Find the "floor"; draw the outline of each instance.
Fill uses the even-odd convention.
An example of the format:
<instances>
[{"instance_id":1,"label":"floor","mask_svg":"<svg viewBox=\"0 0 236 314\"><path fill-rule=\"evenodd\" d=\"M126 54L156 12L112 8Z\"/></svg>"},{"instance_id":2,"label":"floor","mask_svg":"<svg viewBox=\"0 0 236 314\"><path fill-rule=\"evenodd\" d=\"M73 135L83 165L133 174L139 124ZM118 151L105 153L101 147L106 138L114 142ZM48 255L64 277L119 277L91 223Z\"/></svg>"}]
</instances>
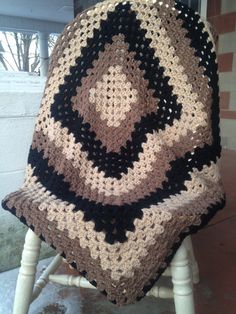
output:
<instances>
[{"instance_id":1,"label":"floor","mask_svg":"<svg viewBox=\"0 0 236 314\"><path fill-rule=\"evenodd\" d=\"M217 214L207 227L197 234L192 236L196 255L200 269L200 283L194 287L194 291L197 314L236 314L236 218L236 195L235 191L236 179L236 152L232 151L223 151L222 162L222 174L227 196L227 204L225 209ZM68 288L52 284L48 284L43 293L32 305L29 313L32 314L174 314L174 305L172 300L162 300L151 297L147 297L134 305L118 308L109 302L96 290L72 288ZM18 269L14 269L0 274L0 314L11 314L12 310L15 282L17 277ZM39 262L38 276L50 261L50 259ZM64 265L59 272L72 272ZM171 284L165 280L165 284Z\"/></svg>"}]
</instances>

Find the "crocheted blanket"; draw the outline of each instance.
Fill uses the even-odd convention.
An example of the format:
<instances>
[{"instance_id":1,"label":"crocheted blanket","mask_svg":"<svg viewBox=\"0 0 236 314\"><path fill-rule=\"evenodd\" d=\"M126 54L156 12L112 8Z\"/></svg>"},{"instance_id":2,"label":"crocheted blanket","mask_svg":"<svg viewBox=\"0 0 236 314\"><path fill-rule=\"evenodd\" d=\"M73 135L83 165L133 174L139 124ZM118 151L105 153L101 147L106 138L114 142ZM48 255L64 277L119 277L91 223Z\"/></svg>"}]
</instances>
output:
<instances>
[{"instance_id":1,"label":"crocheted blanket","mask_svg":"<svg viewBox=\"0 0 236 314\"><path fill-rule=\"evenodd\" d=\"M80 13L65 29L59 38L52 54L47 82L38 117L29 156L25 181L21 189L7 196L3 202L4 208L10 211L65 258L74 267L113 302L119 305L132 303L144 296L165 269L184 238L189 234L195 232L208 222L215 213L224 206L224 197L218 165L221 150L219 132L219 95L216 55L212 35L207 26L195 12L178 2L167 0L161 2L149 0L106 0Z\"/></svg>"}]
</instances>

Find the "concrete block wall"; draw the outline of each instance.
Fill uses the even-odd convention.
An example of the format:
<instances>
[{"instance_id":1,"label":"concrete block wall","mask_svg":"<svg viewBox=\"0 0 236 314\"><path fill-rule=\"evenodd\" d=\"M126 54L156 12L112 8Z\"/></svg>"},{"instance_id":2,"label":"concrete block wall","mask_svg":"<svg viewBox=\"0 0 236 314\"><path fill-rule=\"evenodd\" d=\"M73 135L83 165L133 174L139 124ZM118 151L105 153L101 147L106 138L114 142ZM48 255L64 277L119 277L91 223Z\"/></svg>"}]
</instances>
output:
<instances>
[{"instance_id":1,"label":"concrete block wall","mask_svg":"<svg viewBox=\"0 0 236 314\"><path fill-rule=\"evenodd\" d=\"M18 189L22 183L24 178L24 172L27 161L28 152L30 147L35 120L37 114L45 83L45 79L37 76L33 76L23 72L10 72L0 71L0 201L5 195ZM23 246L25 233L27 229L20 221L11 214L4 210L0 206L0 272L19 266L21 253ZM41 257L51 256L53 251L45 245L43 247Z\"/></svg>"},{"instance_id":2,"label":"concrete block wall","mask_svg":"<svg viewBox=\"0 0 236 314\"><path fill-rule=\"evenodd\" d=\"M220 85L221 124L222 147L229 149L236 150L236 1L228 0L208 0L208 19L215 29L219 36L217 49L218 55Z\"/></svg>"}]
</instances>

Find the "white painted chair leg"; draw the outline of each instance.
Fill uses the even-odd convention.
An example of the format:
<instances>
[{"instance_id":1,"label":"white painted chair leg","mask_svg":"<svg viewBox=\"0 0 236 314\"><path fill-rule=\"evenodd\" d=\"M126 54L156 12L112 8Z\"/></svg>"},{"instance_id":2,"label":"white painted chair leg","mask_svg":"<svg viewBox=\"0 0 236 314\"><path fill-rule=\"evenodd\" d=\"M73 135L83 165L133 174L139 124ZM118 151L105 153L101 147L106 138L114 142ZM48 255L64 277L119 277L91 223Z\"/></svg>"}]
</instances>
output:
<instances>
[{"instance_id":1,"label":"white painted chair leg","mask_svg":"<svg viewBox=\"0 0 236 314\"><path fill-rule=\"evenodd\" d=\"M89 288L95 288L85 279L79 276L59 275L52 275L62 262L62 257L58 254L43 273L35 284L35 279L36 269L39 257L41 244L41 240L36 236L34 232L29 229L26 235L24 247L22 255L21 265L17 281L14 304L13 310L13 314L27 314L31 303L40 293L49 280L50 281L70 286L84 287ZM195 263L195 276L198 275L198 270L197 263L195 259L192 244L190 238L186 238L176 253L172 261L170 266L164 275L168 276L171 275L173 284L173 293L170 289L163 287L155 287L147 294L163 298L169 298L174 297L175 306L176 310L176 314L195 314L192 284L191 268L190 263Z\"/></svg>"},{"instance_id":2,"label":"white painted chair leg","mask_svg":"<svg viewBox=\"0 0 236 314\"><path fill-rule=\"evenodd\" d=\"M171 268L173 287L174 298L176 314L195 314L194 304L193 291L192 286L191 271L189 263L187 247L184 240L182 244L176 253L171 263Z\"/></svg>"},{"instance_id":3,"label":"white painted chair leg","mask_svg":"<svg viewBox=\"0 0 236 314\"><path fill-rule=\"evenodd\" d=\"M185 242L188 252L190 260L192 271L192 275L193 283L195 284L199 283L200 280L199 275L199 269L198 264L196 260L192 243L191 237L189 235L187 238L186 236Z\"/></svg>"},{"instance_id":4,"label":"white painted chair leg","mask_svg":"<svg viewBox=\"0 0 236 314\"><path fill-rule=\"evenodd\" d=\"M55 272L61 264L62 262L62 258L60 254L57 254L52 261L43 272L42 274L39 278L34 285L34 287L31 302L33 302L39 295L44 287L45 287L49 280L49 276Z\"/></svg>"},{"instance_id":5,"label":"white painted chair leg","mask_svg":"<svg viewBox=\"0 0 236 314\"><path fill-rule=\"evenodd\" d=\"M30 228L26 233L24 248L22 254L21 266L20 268L16 287L14 304L13 309L13 314L27 314L30 306L32 295L35 279L36 269L39 257L40 249L41 245L41 241Z\"/></svg>"},{"instance_id":6,"label":"white painted chair leg","mask_svg":"<svg viewBox=\"0 0 236 314\"><path fill-rule=\"evenodd\" d=\"M171 300L173 297L173 289L166 287L158 286L154 286L147 294L147 296L153 296L157 298L168 299L170 298Z\"/></svg>"},{"instance_id":7,"label":"white painted chair leg","mask_svg":"<svg viewBox=\"0 0 236 314\"><path fill-rule=\"evenodd\" d=\"M91 284L90 283L89 281L84 278L80 276L66 275L49 275L49 281L52 282L67 286L72 286L84 288L96 289L96 287Z\"/></svg>"}]
</instances>

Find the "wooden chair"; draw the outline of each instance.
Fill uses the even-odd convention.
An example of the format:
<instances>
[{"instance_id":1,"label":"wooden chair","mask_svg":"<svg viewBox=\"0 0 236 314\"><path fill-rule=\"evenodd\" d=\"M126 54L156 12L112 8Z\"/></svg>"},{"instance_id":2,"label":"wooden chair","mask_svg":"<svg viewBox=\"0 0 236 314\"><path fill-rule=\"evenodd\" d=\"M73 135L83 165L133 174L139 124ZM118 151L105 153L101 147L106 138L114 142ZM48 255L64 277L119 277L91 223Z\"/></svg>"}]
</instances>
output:
<instances>
[{"instance_id":1,"label":"wooden chair","mask_svg":"<svg viewBox=\"0 0 236 314\"><path fill-rule=\"evenodd\" d=\"M31 303L37 298L42 290L48 282L48 281L65 285L80 287L97 289L84 278L80 276L64 275L54 275L55 272L62 262L64 260L58 253L36 282L35 281L36 268L38 263L41 244L41 241L30 228L26 234L24 247L22 255L21 265L17 281L14 304L13 314L27 314ZM176 314L194 314L193 283L198 283L199 279L198 266L194 256L192 245L191 238L187 237L182 244L176 253L170 265L164 273L163 276L170 276L172 279L173 289L155 286L151 289L147 295L162 298L174 298L175 308Z\"/></svg>"}]
</instances>

